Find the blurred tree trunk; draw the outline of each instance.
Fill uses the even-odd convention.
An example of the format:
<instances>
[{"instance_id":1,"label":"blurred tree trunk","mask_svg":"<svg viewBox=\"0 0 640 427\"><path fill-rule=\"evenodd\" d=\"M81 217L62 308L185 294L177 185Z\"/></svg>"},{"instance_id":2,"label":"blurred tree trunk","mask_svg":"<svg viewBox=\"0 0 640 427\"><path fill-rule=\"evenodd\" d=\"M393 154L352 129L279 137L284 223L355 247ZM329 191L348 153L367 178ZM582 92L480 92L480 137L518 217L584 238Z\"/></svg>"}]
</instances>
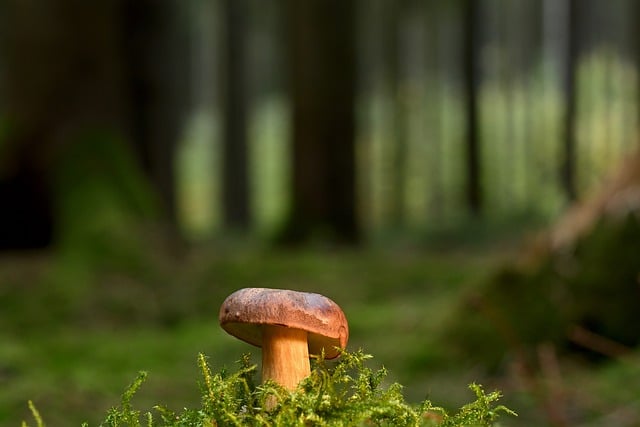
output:
<instances>
[{"instance_id":1,"label":"blurred tree trunk","mask_svg":"<svg viewBox=\"0 0 640 427\"><path fill-rule=\"evenodd\" d=\"M29 153L28 147L35 150L38 145L37 140L41 135L35 134L25 135L20 143L23 148L11 154L11 164L4 163L0 172L0 203L4 206L0 210L0 251L7 250L37 249L47 247L52 243L54 222L51 190L48 173L38 159L37 151ZM3 143L12 145L17 143L16 138Z\"/></svg>"},{"instance_id":2,"label":"blurred tree trunk","mask_svg":"<svg viewBox=\"0 0 640 427\"><path fill-rule=\"evenodd\" d=\"M577 110L578 93L577 92L577 69L579 56L578 41L578 0L565 0L568 2L566 40L567 50L565 72L563 79L565 102L564 131L561 173L561 181L565 196L569 201L573 201L577 199L576 176L576 132Z\"/></svg>"},{"instance_id":3,"label":"blurred tree trunk","mask_svg":"<svg viewBox=\"0 0 640 427\"><path fill-rule=\"evenodd\" d=\"M402 82L400 58L400 34L403 2L387 1L385 3L383 20L385 24L383 43L384 77L390 111L389 142L392 149L390 159L391 188L390 201L390 217L391 227L400 228L404 225L405 215L405 201L407 162L406 107L406 100L402 92Z\"/></svg>"},{"instance_id":4,"label":"blurred tree trunk","mask_svg":"<svg viewBox=\"0 0 640 427\"><path fill-rule=\"evenodd\" d=\"M427 188L428 209L427 214L433 217L436 223L441 222L444 216L444 203L445 199L442 158L443 148L443 119L444 115L443 106L443 86L444 65L443 56L445 52L442 48L442 6L437 3L425 3L423 7L425 31L425 42L427 54L427 64L426 77L428 84L427 118L428 122L428 134L429 158L426 165L429 171L429 180Z\"/></svg>"},{"instance_id":5,"label":"blurred tree trunk","mask_svg":"<svg viewBox=\"0 0 640 427\"><path fill-rule=\"evenodd\" d=\"M44 86L48 76L39 75L31 66L32 60L29 46L33 44L47 32L47 28L29 29L33 32L29 38L27 33L16 26L15 19L20 16L20 8L12 2L0 2L0 27L2 31L0 41L0 98L0 205L0 250L31 249L46 247L51 243L53 236L53 213L51 189L45 161L42 157L47 148L41 142L51 126L46 119L39 129L29 127L26 123L29 116L43 113L29 112L27 103ZM10 121L14 123L9 129L7 125ZM21 89L25 91L31 89L23 94L19 93ZM21 114L16 114L18 109L22 110Z\"/></svg>"},{"instance_id":6,"label":"blurred tree trunk","mask_svg":"<svg viewBox=\"0 0 640 427\"><path fill-rule=\"evenodd\" d=\"M632 10L633 10L632 25L633 31L631 31L633 39L631 44L633 49L635 48L635 58L636 73L640 73L640 2L634 0ZM637 77L636 84L636 119L635 136L639 144L640 142L640 79Z\"/></svg>"},{"instance_id":7,"label":"blurred tree trunk","mask_svg":"<svg viewBox=\"0 0 640 427\"><path fill-rule=\"evenodd\" d=\"M507 100L507 145L511 147L513 157L507 161L511 166L511 196L507 201L507 209L514 210L528 210L536 207L530 204L534 187L531 178L534 164L530 160L535 158L535 148L532 136L533 120L536 116L535 111L531 108L535 103L529 88L531 70L540 63L540 48L538 42L537 28L541 27L540 18L539 0L522 0L517 2L505 2L505 43L508 61L505 60Z\"/></svg>"},{"instance_id":8,"label":"blurred tree trunk","mask_svg":"<svg viewBox=\"0 0 640 427\"><path fill-rule=\"evenodd\" d=\"M84 2L76 0L36 3L12 0L3 3L1 45L5 64L3 77L6 96L6 118L9 125L0 160L0 248L5 249L20 247L31 248L47 246L56 234L55 200L54 182L56 167L69 144L84 144L87 132L129 136L163 201L171 219L175 220L173 184L173 152L183 118L184 68L186 63L182 36L175 25L179 15L177 0L143 3L137 0L110 2Z\"/></svg>"},{"instance_id":9,"label":"blurred tree trunk","mask_svg":"<svg viewBox=\"0 0 640 427\"><path fill-rule=\"evenodd\" d=\"M123 0L123 23L122 34L126 79L130 92L130 124L133 143L142 165L158 195L167 221L174 227L177 223L177 210L175 188L175 153L185 122L187 106L189 59L184 7L179 0Z\"/></svg>"},{"instance_id":10,"label":"blurred tree trunk","mask_svg":"<svg viewBox=\"0 0 640 427\"><path fill-rule=\"evenodd\" d=\"M466 192L467 206L471 213L476 216L480 215L483 206L481 162L479 132L478 95L478 77L477 73L478 55L478 48L477 44L478 36L478 0L464 0L464 38L463 63L465 101L466 131Z\"/></svg>"},{"instance_id":11,"label":"blurred tree trunk","mask_svg":"<svg viewBox=\"0 0 640 427\"><path fill-rule=\"evenodd\" d=\"M231 228L245 230L250 226L250 216L248 174L246 84L246 63L245 59L246 49L245 45L247 7L246 0L225 0L223 3L225 23L225 44L224 48L225 56L223 75L224 120L223 153L223 205L225 226Z\"/></svg>"},{"instance_id":12,"label":"blurred tree trunk","mask_svg":"<svg viewBox=\"0 0 640 427\"><path fill-rule=\"evenodd\" d=\"M124 95L118 79L122 77L116 61L117 39L113 24L117 11L113 5L66 1L34 3L11 0L3 3L2 24L2 58L6 61L3 78L6 91L6 119L9 126L3 142L0 173L0 246L4 249L32 249L48 246L52 241L54 233L54 164L64 145L87 127L100 123L123 123L118 119Z\"/></svg>"},{"instance_id":13,"label":"blurred tree trunk","mask_svg":"<svg viewBox=\"0 0 640 427\"><path fill-rule=\"evenodd\" d=\"M290 51L290 70L293 136L292 157L293 166L291 211L281 237L284 242L299 243L317 238L344 243L355 243L361 237L357 217L355 159L355 121L354 104L356 79L354 13L354 0L311 0L305 1L289 0L287 4Z\"/></svg>"}]
</instances>

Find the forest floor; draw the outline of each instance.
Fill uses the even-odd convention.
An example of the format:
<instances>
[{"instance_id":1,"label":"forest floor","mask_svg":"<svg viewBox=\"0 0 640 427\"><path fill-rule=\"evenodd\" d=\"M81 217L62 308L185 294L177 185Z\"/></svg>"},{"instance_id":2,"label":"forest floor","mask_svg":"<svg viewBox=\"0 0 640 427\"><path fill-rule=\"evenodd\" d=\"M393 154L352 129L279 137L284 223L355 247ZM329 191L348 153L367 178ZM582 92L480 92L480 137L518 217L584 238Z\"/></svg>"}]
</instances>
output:
<instances>
[{"instance_id":1,"label":"forest floor","mask_svg":"<svg viewBox=\"0 0 640 427\"><path fill-rule=\"evenodd\" d=\"M0 259L0 425L16 425L30 417L26 401L33 400L48 425L78 425L85 420L95 426L141 369L149 372L149 378L134 399L134 405L147 409L158 403L176 409L199 406L197 353L205 353L213 369L231 368L244 352L259 356L259 350L226 335L217 324L218 309L225 296L242 287L288 288L321 293L333 299L344 309L350 324L350 349L361 349L374 356L373 363L387 367L390 381L402 383L408 400L416 402L428 398L438 405L457 406L474 398L466 386L473 381L483 384L487 389L500 388L505 395L504 403L521 415L517 418L504 418L501 426L640 425L640 401L628 399L633 393L626 385L630 375L640 376L640 364L636 358L601 365L597 370L557 358L552 350L540 349L545 375L535 377L520 373L512 366L493 373L450 352L442 333L451 317L463 315L460 302L514 252L514 244L493 243L440 250L406 247L354 251L319 249L277 251L239 243L194 248L176 255L157 250L121 259L94 257L83 263L73 256L44 254L6 256Z\"/></svg>"}]
</instances>

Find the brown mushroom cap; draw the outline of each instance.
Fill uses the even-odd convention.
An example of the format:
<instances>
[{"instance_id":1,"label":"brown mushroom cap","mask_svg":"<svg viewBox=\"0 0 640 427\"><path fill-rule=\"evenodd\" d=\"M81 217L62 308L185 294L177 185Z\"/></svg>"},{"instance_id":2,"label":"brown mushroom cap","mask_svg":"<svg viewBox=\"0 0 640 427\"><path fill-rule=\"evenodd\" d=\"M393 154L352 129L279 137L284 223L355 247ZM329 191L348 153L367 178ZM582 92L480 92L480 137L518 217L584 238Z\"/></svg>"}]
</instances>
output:
<instances>
[{"instance_id":1,"label":"brown mushroom cap","mask_svg":"<svg viewBox=\"0 0 640 427\"><path fill-rule=\"evenodd\" d=\"M220 324L225 331L238 338L253 345L261 347L262 343L262 325L275 325L304 330L308 332L308 346L310 355L319 355L324 348L325 358L330 359L339 356L339 351L334 347L345 348L348 340L348 326L346 318L339 306L331 300L319 294L277 289L261 288L246 288L237 291L227 297L220 308L219 319Z\"/></svg>"}]
</instances>

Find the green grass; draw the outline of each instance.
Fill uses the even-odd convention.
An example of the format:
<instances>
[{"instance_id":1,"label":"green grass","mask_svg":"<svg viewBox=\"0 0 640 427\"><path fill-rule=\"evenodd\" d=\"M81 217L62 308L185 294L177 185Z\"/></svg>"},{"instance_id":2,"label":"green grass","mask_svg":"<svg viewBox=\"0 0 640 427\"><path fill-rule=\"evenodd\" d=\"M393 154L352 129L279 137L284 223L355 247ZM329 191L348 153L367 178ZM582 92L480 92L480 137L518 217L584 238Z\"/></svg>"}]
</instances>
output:
<instances>
[{"instance_id":1,"label":"green grass","mask_svg":"<svg viewBox=\"0 0 640 427\"><path fill-rule=\"evenodd\" d=\"M349 349L362 348L375 355L375 363L386 366L391 373L390 380L404 383L407 399L416 402L428 396L443 404L457 405L468 400L467 384L473 380L469 372L461 374L454 394L452 385L440 388L441 381L429 382L429 371L449 364L433 339L453 308L460 293L489 271L498 255L491 253L420 253L404 250L391 251L341 252L201 249L177 259L157 253L133 265L128 261L113 265L113 261L87 266L64 265L71 257L40 256L32 259L12 258L0 263L1 296L5 309L0 324L0 382L0 424L27 418L27 400L32 399L50 425L77 424L83 421L96 422L107 408L115 404L122 389L141 370L150 371L149 380L137 398L142 403L168 402L176 408L198 404L196 355L200 352L207 354L214 369L230 366L244 353L257 350L225 334L216 323L220 302L233 290L248 286L287 288L324 293L339 303L350 320L351 338ZM85 283L72 283L80 277Z\"/></svg>"},{"instance_id":2,"label":"green grass","mask_svg":"<svg viewBox=\"0 0 640 427\"><path fill-rule=\"evenodd\" d=\"M452 346L454 338L443 335L454 316L460 315L461 301L514 250L511 245L466 245L466 249L446 250L408 248L399 246L359 251L304 250L286 251L228 243L192 249L177 255L157 245L134 262L128 259L93 260L91 264L76 264L76 257L57 254L0 258L0 298L3 308L0 325L0 425L18 425L21 420L32 420L27 402L32 399L48 426L78 425L85 420L95 426L112 406L119 404L122 391L142 369L150 374L131 404L146 410L161 402L174 410L199 407L201 374L196 359L199 352L207 355L213 371L233 367L242 354L253 352L255 364L260 351L225 334L217 324L218 307L227 295L240 287L261 286L319 292L335 300L345 311L351 326L350 351L361 349L375 356L371 363L374 370L383 366L389 371L384 387L396 381L403 385L402 395L412 404L427 399L450 410L472 400L467 385L474 382L503 391L505 404L520 416L501 418L502 426L555 426L549 418L550 402L583 423L565 425L599 425L598 420L621 419L627 422L608 425L632 425L640 419L639 391L634 380L640 366L634 357L598 368L558 357L559 373L542 372L534 377L523 376L513 365L505 364L502 370L490 375L483 365L460 354Z\"/></svg>"}]
</instances>

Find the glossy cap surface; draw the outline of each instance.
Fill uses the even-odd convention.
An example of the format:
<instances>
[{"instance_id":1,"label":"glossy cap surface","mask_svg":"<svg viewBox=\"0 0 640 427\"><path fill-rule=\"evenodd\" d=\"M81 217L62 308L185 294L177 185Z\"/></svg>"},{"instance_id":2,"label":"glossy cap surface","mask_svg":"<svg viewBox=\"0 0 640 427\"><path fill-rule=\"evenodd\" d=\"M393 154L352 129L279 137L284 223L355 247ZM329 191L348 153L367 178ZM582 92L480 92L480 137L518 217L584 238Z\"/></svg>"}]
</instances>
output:
<instances>
[{"instance_id":1,"label":"glossy cap surface","mask_svg":"<svg viewBox=\"0 0 640 427\"><path fill-rule=\"evenodd\" d=\"M262 347L262 330L264 325L274 325L303 330L308 333L308 342L310 355L320 355L324 348L325 358L330 359L338 356L339 352L335 347L344 349L347 344L349 334L347 321L343 312L337 304L328 298L319 294L278 289L262 288L246 288L237 291L227 297L220 308L219 319L220 324L225 331L242 340L258 347Z\"/></svg>"}]
</instances>

